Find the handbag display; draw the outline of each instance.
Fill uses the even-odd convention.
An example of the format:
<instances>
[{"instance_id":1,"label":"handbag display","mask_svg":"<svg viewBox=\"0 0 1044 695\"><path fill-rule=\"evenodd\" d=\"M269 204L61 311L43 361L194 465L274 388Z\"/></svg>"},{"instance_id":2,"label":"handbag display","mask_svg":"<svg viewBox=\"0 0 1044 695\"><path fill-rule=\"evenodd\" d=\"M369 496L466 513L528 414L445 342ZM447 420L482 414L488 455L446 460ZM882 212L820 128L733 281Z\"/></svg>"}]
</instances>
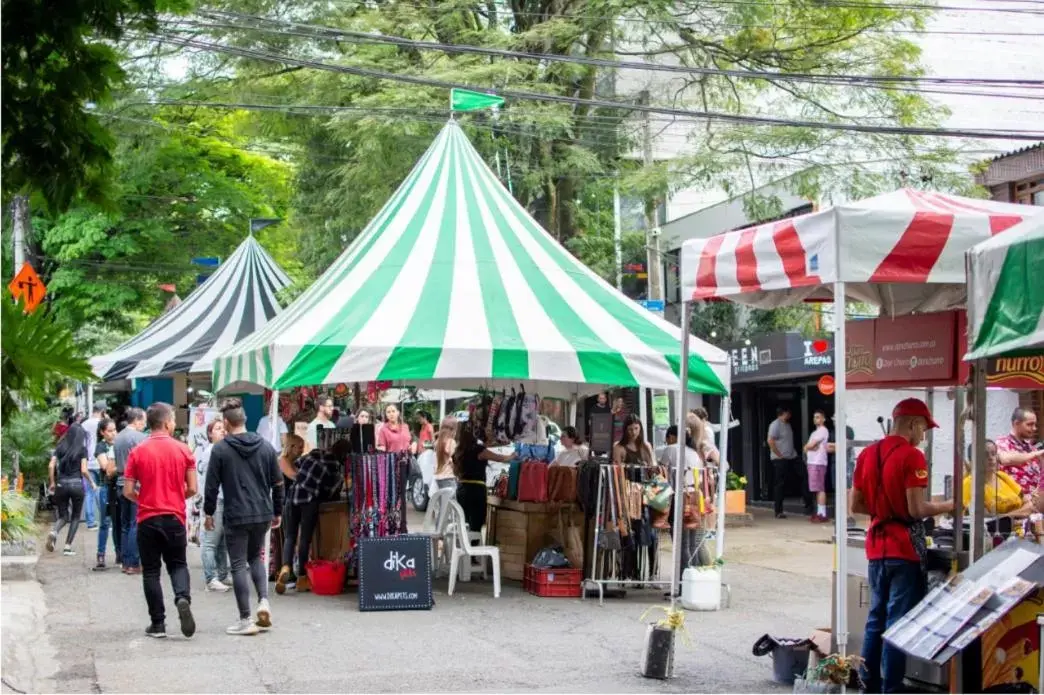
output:
<instances>
[{"instance_id":1,"label":"handbag display","mask_svg":"<svg viewBox=\"0 0 1044 695\"><path fill-rule=\"evenodd\" d=\"M557 465L550 465L548 469L548 492L547 497L549 502L572 503L577 500L577 482L578 470L573 467Z\"/></svg>"},{"instance_id":2,"label":"handbag display","mask_svg":"<svg viewBox=\"0 0 1044 695\"><path fill-rule=\"evenodd\" d=\"M507 499L514 500L518 499L519 478L521 473L522 460L512 460L509 465L508 476Z\"/></svg>"},{"instance_id":3,"label":"handbag display","mask_svg":"<svg viewBox=\"0 0 1044 695\"><path fill-rule=\"evenodd\" d=\"M518 502L527 502L544 503L548 501L548 464L536 461L526 461L522 463L518 483Z\"/></svg>"},{"instance_id":4,"label":"handbag display","mask_svg":"<svg viewBox=\"0 0 1044 695\"><path fill-rule=\"evenodd\" d=\"M670 507L674 492L664 476L658 473L644 484L644 488L643 497L645 504L655 511L660 512L667 512Z\"/></svg>"}]
</instances>

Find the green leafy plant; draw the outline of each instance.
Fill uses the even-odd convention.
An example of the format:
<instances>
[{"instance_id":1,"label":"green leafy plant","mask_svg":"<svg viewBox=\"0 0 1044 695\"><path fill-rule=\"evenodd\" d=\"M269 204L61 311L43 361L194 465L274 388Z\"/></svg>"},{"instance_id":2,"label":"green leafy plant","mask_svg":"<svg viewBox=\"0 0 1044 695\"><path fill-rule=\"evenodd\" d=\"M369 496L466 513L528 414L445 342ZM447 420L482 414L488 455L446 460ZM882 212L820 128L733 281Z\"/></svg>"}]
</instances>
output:
<instances>
[{"instance_id":1,"label":"green leafy plant","mask_svg":"<svg viewBox=\"0 0 1044 695\"><path fill-rule=\"evenodd\" d=\"M2 432L2 445L0 453L5 474L14 472L14 465L17 457L19 471L24 474L26 481L26 490L33 483L46 479L48 461L53 444L52 428L59 416L56 411L44 410L15 411L4 425Z\"/></svg>"},{"instance_id":2,"label":"green leafy plant","mask_svg":"<svg viewBox=\"0 0 1044 695\"><path fill-rule=\"evenodd\" d=\"M747 478L731 471L727 473L726 484L726 489L730 491L743 490L746 488L747 482Z\"/></svg>"},{"instance_id":3,"label":"green leafy plant","mask_svg":"<svg viewBox=\"0 0 1044 695\"><path fill-rule=\"evenodd\" d=\"M42 309L28 315L23 312L22 305L0 300L0 317L3 327L0 337L0 377L3 383L0 392L0 421L5 426L12 415L20 410L23 403L45 406L47 396L55 391L55 386L64 380L93 380L94 376L90 366L82 356L71 332L55 323Z\"/></svg>"},{"instance_id":4,"label":"green leafy plant","mask_svg":"<svg viewBox=\"0 0 1044 695\"><path fill-rule=\"evenodd\" d=\"M0 538L4 541L15 541L20 540L32 534L34 519L35 505L33 500L28 496L12 491L8 491L0 495Z\"/></svg>"}]
</instances>

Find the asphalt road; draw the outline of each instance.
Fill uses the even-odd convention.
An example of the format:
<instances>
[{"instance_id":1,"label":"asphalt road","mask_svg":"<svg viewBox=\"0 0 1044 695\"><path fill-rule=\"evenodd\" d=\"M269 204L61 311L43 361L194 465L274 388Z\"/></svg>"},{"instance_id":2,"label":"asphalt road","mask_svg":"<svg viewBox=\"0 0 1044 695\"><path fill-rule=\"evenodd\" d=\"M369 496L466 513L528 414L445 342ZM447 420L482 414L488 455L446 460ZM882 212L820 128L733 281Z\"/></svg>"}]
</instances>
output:
<instances>
[{"instance_id":1,"label":"asphalt road","mask_svg":"<svg viewBox=\"0 0 1044 695\"><path fill-rule=\"evenodd\" d=\"M731 608L713 613L686 613L691 645L677 645L675 679L661 683L637 676L645 629L639 618L648 605L666 605L658 593L631 592L627 599L606 601L538 598L525 594L518 585L507 581L500 599L493 599L491 585L479 580L461 586L453 597L446 596L446 579L436 580L436 608L421 612L359 613L356 593L329 598L310 594L272 596L274 630L254 637L227 637L223 629L237 618L233 594L203 593L198 549L189 547L198 634L192 639L151 640L142 633L148 621L140 580L115 571L91 572L95 532L81 532L78 556L69 559L56 554L42 556L37 572L46 598L45 641L58 654L54 682L57 692L354 692L783 692L791 689L773 684L771 658L754 658L750 648L762 633L798 638L829 622L829 566L822 572L822 547L802 539L779 539L769 529L745 530L749 542L736 548L743 560L725 566L732 593ZM764 567L781 546L798 557L784 558L788 572ZM816 553L814 572L802 572L801 554ZM176 615L171 605L167 630L177 634ZM171 600L169 582L163 578L169 604Z\"/></svg>"}]
</instances>

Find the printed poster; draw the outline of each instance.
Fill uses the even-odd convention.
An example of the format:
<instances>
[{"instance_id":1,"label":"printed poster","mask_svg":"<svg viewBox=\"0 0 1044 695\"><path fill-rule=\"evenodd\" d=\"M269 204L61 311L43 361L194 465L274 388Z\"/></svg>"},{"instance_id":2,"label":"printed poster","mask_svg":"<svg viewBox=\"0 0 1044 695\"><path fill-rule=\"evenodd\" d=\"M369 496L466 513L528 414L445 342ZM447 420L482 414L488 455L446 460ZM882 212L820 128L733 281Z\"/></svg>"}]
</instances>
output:
<instances>
[{"instance_id":1,"label":"printed poster","mask_svg":"<svg viewBox=\"0 0 1044 695\"><path fill-rule=\"evenodd\" d=\"M218 409L205 406L195 406L190 409L188 440L189 449L194 453L197 447L206 444L208 440L206 430L210 422L220 416L220 412Z\"/></svg>"}]
</instances>

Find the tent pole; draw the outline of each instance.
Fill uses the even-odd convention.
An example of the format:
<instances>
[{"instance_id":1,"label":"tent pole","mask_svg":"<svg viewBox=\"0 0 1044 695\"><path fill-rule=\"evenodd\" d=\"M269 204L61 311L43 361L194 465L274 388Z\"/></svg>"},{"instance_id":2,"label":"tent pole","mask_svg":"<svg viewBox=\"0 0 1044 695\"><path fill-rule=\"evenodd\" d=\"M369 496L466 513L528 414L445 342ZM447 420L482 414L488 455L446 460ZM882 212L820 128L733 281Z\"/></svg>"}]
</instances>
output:
<instances>
[{"instance_id":1,"label":"tent pole","mask_svg":"<svg viewBox=\"0 0 1044 695\"><path fill-rule=\"evenodd\" d=\"M687 409L686 404L688 388L691 305L687 302L682 302L681 311L680 387L676 394L677 401L676 412L678 426L677 463L675 471L673 507L674 511L672 529L672 560L670 596L672 609L677 608L682 559L681 546L683 535L683 514L685 446L685 437Z\"/></svg>"},{"instance_id":2,"label":"tent pole","mask_svg":"<svg viewBox=\"0 0 1044 695\"><path fill-rule=\"evenodd\" d=\"M440 423L446 416L446 401L445 390L440 390L439 419Z\"/></svg>"},{"instance_id":3,"label":"tent pole","mask_svg":"<svg viewBox=\"0 0 1044 695\"><path fill-rule=\"evenodd\" d=\"M721 406L720 419L721 427L719 435L719 471L716 500L717 519L715 549L717 559L722 559L724 552L724 542L726 515L726 496L728 465L727 467L729 422L730 417L730 398L727 394L721 397Z\"/></svg>"},{"instance_id":4,"label":"tent pole","mask_svg":"<svg viewBox=\"0 0 1044 695\"><path fill-rule=\"evenodd\" d=\"M984 487L986 479L987 400L986 381L986 359L977 359L973 364L974 371L972 386L974 390L974 455L972 459L972 469L971 500L963 500L968 507L970 515L970 550L968 564L973 564L985 554L984 524L985 526ZM954 487L958 485L955 478Z\"/></svg>"},{"instance_id":5,"label":"tent pole","mask_svg":"<svg viewBox=\"0 0 1044 695\"><path fill-rule=\"evenodd\" d=\"M835 563L836 571L835 584L836 600L834 621L838 653L844 658L847 654L848 631L847 618L847 577L848 569L847 546L847 522L848 516L847 493L848 489L847 472L846 361L846 307L845 284L842 280L834 283L834 316L835 428Z\"/></svg>"}]
</instances>

